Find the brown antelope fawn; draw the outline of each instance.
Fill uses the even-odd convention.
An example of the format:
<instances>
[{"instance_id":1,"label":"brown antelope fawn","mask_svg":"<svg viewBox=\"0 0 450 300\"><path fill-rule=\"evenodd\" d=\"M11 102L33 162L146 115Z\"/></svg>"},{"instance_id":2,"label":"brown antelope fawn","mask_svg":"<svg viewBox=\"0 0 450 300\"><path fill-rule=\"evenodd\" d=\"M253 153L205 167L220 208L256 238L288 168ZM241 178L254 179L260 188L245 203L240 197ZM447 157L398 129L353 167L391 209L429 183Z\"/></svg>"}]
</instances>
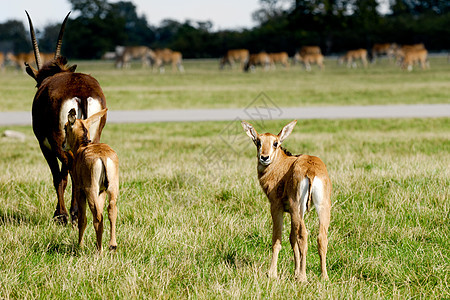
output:
<instances>
[{"instance_id":1,"label":"brown antelope fawn","mask_svg":"<svg viewBox=\"0 0 450 300\"><path fill-rule=\"evenodd\" d=\"M77 119L75 109L70 109L68 116L68 121L65 126L65 139L63 145L65 151L71 151L74 156L73 167L72 171L74 196L78 204L78 213L79 245L83 246L83 236L86 226L86 200L93 215L93 222L96 233L98 253L102 253L103 215L102 216L106 195L107 194L109 199L108 214L110 225L110 249L114 251L117 247L115 232L117 213L116 201L119 189L119 164L117 154L108 144L90 142L89 127L100 121L108 109L104 109L85 120Z\"/></svg>"},{"instance_id":2,"label":"brown antelope fawn","mask_svg":"<svg viewBox=\"0 0 450 300\"><path fill-rule=\"evenodd\" d=\"M281 248L281 243L283 220L283 213L288 212L291 217L290 243L294 253L295 269L294 273L298 280L306 281L307 232L304 221L304 215L310 208L312 202L317 210L319 221L318 250L320 258L322 278L328 279L326 265L327 241L327 234L330 221L331 193L332 185L325 165L320 158L308 155L293 155L281 147L282 142L289 136L297 122L296 120L286 125L278 135L268 133L258 134L251 124L244 121L241 123L248 136L252 139L256 146L258 160L257 171L260 185L270 201L270 207L273 224L272 241L272 257L268 277L277 278L277 265L278 255Z\"/></svg>"}]
</instances>

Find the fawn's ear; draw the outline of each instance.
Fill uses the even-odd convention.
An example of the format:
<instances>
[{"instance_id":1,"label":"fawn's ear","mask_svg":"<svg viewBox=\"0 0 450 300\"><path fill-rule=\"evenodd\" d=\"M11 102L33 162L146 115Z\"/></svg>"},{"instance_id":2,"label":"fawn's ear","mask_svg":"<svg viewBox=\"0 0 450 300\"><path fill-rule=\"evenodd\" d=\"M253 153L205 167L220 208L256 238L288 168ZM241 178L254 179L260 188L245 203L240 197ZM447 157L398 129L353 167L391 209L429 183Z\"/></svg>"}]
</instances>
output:
<instances>
[{"instance_id":1,"label":"fawn's ear","mask_svg":"<svg viewBox=\"0 0 450 300\"><path fill-rule=\"evenodd\" d=\"M73 108L69 111L68 116L68 122L72 127L76 120L76 112L74 108Z\"/></svg>"},{"instance_id":2,"label":"fawn's ear","mask_svg":"<svg viewBox=\"0 0 450 300\"><path fill-rule=\"evenodd\" d=\"M99 121L106 113L108 109L106 108L94 114L87 119L85 121L86 127L88 128L93 124Z\"/></svg>"},{"instance_id":3,"label":"fawn's ear","mask_svg":"<svg viewBox=\"0 0 450 300\"><path fill-rule=\"evenodd\" d=\"M252 138L253 142L257 142L256 141L258 134L251 124L245 121L242 121L241 124L247 135L251 138Z\"/></svg>"},{"instance_id":4,"label":"fawn's ear","mask_svg":"<svg viewBox=\"0 0 450 300\"><path fill-rule=\"evenodd\" d=\"M297 120L295 120L289 123L290 124L285 125L278 135L280 142L283 142L291 133L297 122Z\"/></svg>"}]
</instances>

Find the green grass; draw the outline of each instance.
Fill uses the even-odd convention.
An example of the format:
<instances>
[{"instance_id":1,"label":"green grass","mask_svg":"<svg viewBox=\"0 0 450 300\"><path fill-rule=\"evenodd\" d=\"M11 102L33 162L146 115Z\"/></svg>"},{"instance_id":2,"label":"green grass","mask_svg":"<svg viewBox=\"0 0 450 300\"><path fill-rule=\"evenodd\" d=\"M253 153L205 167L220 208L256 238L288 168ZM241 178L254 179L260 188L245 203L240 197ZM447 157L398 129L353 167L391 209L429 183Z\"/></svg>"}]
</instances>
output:
<instances>
[{"instance_id":1,"label":"green grass","mask_svg":"<svg viewBox=\"0 0 450 300\"><path fill-rule=\"evenodd\" d=\"M326 59L326 69L322 73L314 66L312 72L306 72L298 65L286 70L281 67L266 73L259 68L255 73L245 73L240 70L230 70L218 71L218 60L186 60L185 64L186 74L173 73L168 67L165 74L156 74L148 69L142 69L136 62L131 69L123 70L114 69L113 62L70 62L79 64L78 71L91 74L99 81L105 93L109 108L113 110L191 108L245 108L262 90L281 107L347 105L448 103L450 98L450 90L448 86L450 79L450 66L445 57L432 57L430 61L431 69L424 71L416 69L409 73L386 61L373 65L366 69L350 69L336 64L336 60ZM9 68L0 75L0 111L29 111L35 91L33 79L27 75Z\"/></svg>"},{"instance_id":2,"label":"green grass","mask_svg":"<svg viewBox=\"0 0 450 300\"><path fill-rule=\"evenodd\" d=\"M121 177L117 231L118 249L115 255L106 251L101 257L95 254L95 236L89 211L84 248L77 247L77 230L56 225L51 220L56 202L48 168L29 127L8 127L26 134L25 142L1 138L0 152L0 298L94 298L99 299L162 298L166 299L195 298L211 299L248 298L326 298L331 299L354 298L409 298L428 299L449 298L450 251L449 234L450 138L450 120L446 118L434 119L300 121L284 145L294 153L318 154L326 163L333 183L332 217L329 235L328 270L330 281L321 282L316 240L318 223L314 209L305 219L310 234L307 267L308 284L300 284L295 280L293 272L293 255L288 241L289 221L286 215L283 243L278 266L280 279L272 280L266 277L270 258L271 224L268 202L257 183L255 148L237 122L164 123L144 124L106 124L101 140L110 144L120 156ZM287 121L265 121L265 131L278 132ZM103 241L105 248L109 237L108 221ZM227 127L235 129L232 134L222 134ZM301 76L321 76L314 73ZM417 76L413 73L398 76Z\"/></svg>"}]
</instances>

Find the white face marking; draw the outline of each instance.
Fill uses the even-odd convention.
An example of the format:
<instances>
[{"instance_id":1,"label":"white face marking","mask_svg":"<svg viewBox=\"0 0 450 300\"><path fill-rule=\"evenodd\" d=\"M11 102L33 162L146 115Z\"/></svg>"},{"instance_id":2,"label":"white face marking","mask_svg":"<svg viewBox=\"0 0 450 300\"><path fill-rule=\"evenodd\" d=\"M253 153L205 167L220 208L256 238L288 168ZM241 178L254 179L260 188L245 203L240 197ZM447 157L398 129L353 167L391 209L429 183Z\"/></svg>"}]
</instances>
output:
<instances>
[{"instance_id":1,"label":"white face marking","mask_svg":"<svg viewBox=\"0 0 450 300\"><path fill-rule=\"evenodd\" d=\"M68 120L68 112L73 108L75 109L76 113L76 117L77 119L81 118L81 110L79 109L79 105L81 101L79 98L75 97L74 98L65 100L62 104L60 110L59 121L60 129L63 133L65 135L64 131L64 127Z\"/></svg>"},{"instance_id":2,"label":"white face marking","mask_svg":"<svg viewBox=\"0 0 450 300\"><path fill-rule=\"evenodd\" d=\"M88 105L87 106L87 116L88 118L92 115L102 110L102 109L100 101L91 97L88 97L87 100ZM91 140L95 139L96 136L100 125L100 122L96 122L90 126L89 131L90 138Z\"/></svg>"}]
</instances>

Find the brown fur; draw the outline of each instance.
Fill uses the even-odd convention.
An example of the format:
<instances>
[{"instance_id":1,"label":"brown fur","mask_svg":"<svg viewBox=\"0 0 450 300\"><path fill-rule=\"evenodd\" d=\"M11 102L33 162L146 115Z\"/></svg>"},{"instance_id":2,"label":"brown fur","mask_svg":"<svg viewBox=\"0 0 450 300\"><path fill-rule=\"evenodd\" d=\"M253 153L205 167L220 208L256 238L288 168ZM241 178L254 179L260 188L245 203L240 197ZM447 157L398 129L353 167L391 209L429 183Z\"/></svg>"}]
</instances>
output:
<instances>
[{"instance_id":1,"label":"brown fur","mask_svg":"<svg viewBox=\"0 0 450 300\"><path fill-rule=\"evenodd\" d=\"M323 62L325 57L321 54L303 54L305 55L296 54L295 58L294 59L299 62L303 63L306 70L309 71L311 70L311 64L317 64L320 69L323 70L324 66Z\"/></svg>"},{"instance_id":2,"label":"brown fur","mask_svg":"<svg viewBox=\"0 0 450 300\"><path fill-rule=\"evenodd\" d=\"M306 281L307 232L303 217L313 202L316 207L319 219L319 226L318 247L321 265L322 278L327 279L326 260L327 247L328 243L327 234L330 220L331 196L332 185L325 165L321 159L315 156L305 155L292 155L281 147L280 145L292 131L297 121L291 122L282 129L278 135L268 133L258 134L251 124L243 121L242 125L247 134L251 137L257 147L258 155L258 163L257 170L259 182L270 202L271 215L273 223L272 248L273 253L269 273L269 277L277 277L277 265L278 255L281 248L281 243L283 219L283 212L289 212L291 219L290 243L294 253L295 269L295 276L301 281Z\"/></svg>"},{"instance_id":3,"label":"brown fur","mask_svg":"<svg viewBox=\"0 0 450 300\"><path fill-rule=\"evenodd\" d=\"M171 50L171 49L166 48L164 49L159 49L155 50L155 65L156 69L159 69L161 73L164 72L164 65L169 64L173 65L172 66L172 71L176 71L177 68L179 72L184 72L184 68L182 65L182 56L181 52Z\"/></svg>"},{"instance_id":4,"label":"brown fur","mask_svg":"<svg viewBox=\"0 0 450 300\"><path fill-rule=\"evenodd\" d=\"M373 60L376 61L376 59L382 55L386 55L388 57L389 61L391 61L394 55L394 53L397 47L397 45L392 43L375 43L371 49L372 55Z\"/></svg>"},{"instance_id":5,"label":"brown fur","mask_svg":"<svg viewBox=\"0 0 450 300\"><path fill-rule=\"evenodd\" d=\"M124 48L123 53L117 57L116 62L116 68L129 68L131 60L136 59L140 59L143 67L149 66L150 62L154 59L155 53L151 49L146 46L128 46Z\"/></svg>"},{"instance_id":6,"label":"brown fur","mask_svg":"<svg viewBox=\"0 0 450 300\"><path fill-rule=\"evenodd\" d=\"M58 48L61 44L64 25L68 17L67 14L60 31L55 58L41 66L36 62L38 66L37 70L27 64L26 72L35 79L37 88L32 107L32 124L34 133L39 143L40 148L50 168L58 200L54 218L66 225L68 216L64 201L64 192L66 188L68 174L72 167L72 154L64 151L62 145L65 135L61 124L66 122L61 114L61 107L67 99L79 98L78 107L82 118L86 119L88 115L88 98L91 97L99 101L100 108L106 108L106 100L99 83L89 75L74 72L77 66L68 66L65 58L60 56ZM94 143L99 143L101 133L106 121L106 116L102 116L99 127L92 139ZM41 60L32 25L31 19L29 17L30 29L35 54L40 62ZM72 199L70 212L73 221L77 219L78 209L72 193ZM58 163L58 159L61 163L61 168Z\"/></svg>"},{"instance_id":7,"label":"brown fur","mask_svg":"<svg viewBox=\"0 0 450 300\"><path fill-rule=\"evenodd\" d=\"M276 63L279 63L284 67L288 68L289 66L289 57L287 53L288 52L281 52L277 53L270 53L268 54L270 58L272 67L274 68Z\"/></svg>"},{"instance_id":8,"label":"brown fur","mask_svg":"<svg viewBox=\"0 0 450 300\"><path fill-rule=\"evenodd\" d=\"M74 160L72 173L74 194L79 208L78 214L79 244L83 245L83 236L86 226L86 201L93 215L93 221L97 239L97 250L102 253L103 216L102 216L105 199L107 193L109 199L108 214L110 222L110 249L115 250L117 247L115 232L115 227L117 216L117 209L116 205L119 188L119 161L116 153L109 145L100 143L92 144L89 138L89 127L92 123L97 122L106 113L105 109L93 115L86 120L76 119L74 108L69 113L68 121L65 127L66 133L64 143L64 150L71 151L74 155ZM97 166L100 159L101 165L100 170Z\"/></svg>"},{"instance_id":9,"label":"brown fur","mask_svg":"<svg viewBox=\"0 0 450 300\"><path fill-rule=\"evenodd\" d=\"M413 67L414 64L420 64L421 68L426 70L428 66L427 62L427 58L428 52L426 49L413 49L415 48L404 51L402 66L403 69L407 69L411 71Z\"/></svg>"},{"instance_id":10,"label":"brown fur","mask_svg":"<svg viewBox=\"0 0 450 300\"><path fill-rule=\"evenodd\" d=\"M220 69L223 69L227 64L232 68L234 68L235 63L238 62L240 63L240 67L243 68L247 61L249 57L249 51L246 49L232 49L228 50L224 57L220 59Z\"/></svg>"},{"instance_id":11,"label":"brown fur","mask_svg":"<svg viewBox=\"0 0 450 300\"><path fill-rule=\"evenodd\" d=\"M339 58L339 62L342 63L346 63L348 68L352 67L356 67L356 60L360 60L364 67L367 67L368 64L367 59L367 50L362 48L360 49L346 51L348 52L343 56Z\"/></svg>"},{"instance_id":12,"label":"brown fur","mask_svg":"<svg viewBox=\"0 0 450 300\"><path fill-rule=\"evenodd\" d=\"M307 54L322 54L319 46L303 46L300 48L299 55L303 56Z\"/></svg>"},{"instance_id":13,"label":"brown fur","mask_svg":"<svg viewBox=\"0 0 450 300\"><path fill-rule=\"evenodd\" d=\"M271 60L269 56L266 52L262 52L255 54L251 54L247 62L244 67L244 71L246 72L250 69L254 70L253 69L257 66L261 66L266 70L268 70L270 66Z\"/></svg>"}]
</instances>

